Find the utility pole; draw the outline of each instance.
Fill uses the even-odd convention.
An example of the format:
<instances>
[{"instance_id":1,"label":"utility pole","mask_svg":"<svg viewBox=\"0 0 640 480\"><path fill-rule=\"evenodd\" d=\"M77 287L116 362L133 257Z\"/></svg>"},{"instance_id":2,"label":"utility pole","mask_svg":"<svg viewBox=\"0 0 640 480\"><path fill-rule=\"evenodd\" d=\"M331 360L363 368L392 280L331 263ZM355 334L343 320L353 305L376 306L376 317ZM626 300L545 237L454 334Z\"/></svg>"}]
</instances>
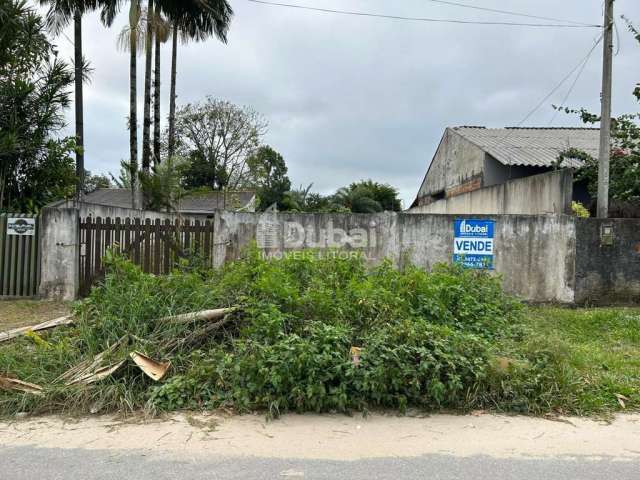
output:
<instances>
[{"instance_id":1,"label":"utility pole","mask_svg":"<svg viewBox=\"0 0 640 480\"><path fill-rule=\"evenodd\" d=\"M603 43L604 47L603 64L603 77L602 84L600 142L599 151L598 186L597 213L599 218L607 218L609 209L609 188L610 166L611 136L611 117L613 46L614 6L614 0L606 0L605 14L604 19L604 34Z\"/></svg>"}]
</instances>

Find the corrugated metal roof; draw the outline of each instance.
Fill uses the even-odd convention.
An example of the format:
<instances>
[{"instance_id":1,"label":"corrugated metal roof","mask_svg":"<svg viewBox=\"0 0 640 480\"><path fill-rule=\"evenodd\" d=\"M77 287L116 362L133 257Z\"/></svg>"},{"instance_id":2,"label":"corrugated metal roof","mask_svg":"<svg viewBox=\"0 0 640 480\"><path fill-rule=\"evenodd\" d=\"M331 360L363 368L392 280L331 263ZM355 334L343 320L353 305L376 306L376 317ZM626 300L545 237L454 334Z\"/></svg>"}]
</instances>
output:
<instances>
[{"instance_id":1,"label":"corrugated metal roof","mask_svg":"<svg viewBox=\"0 0 640 480\"><path fill-rule=\"evenodd\" d=\"M453 130L485 151L501 163L505 165L515 165L548 167L553 165L560 153L570 148L575 148L583 151L597 159L599 150L599 130L587 128L504 128L500 129L477 127L455 127ZM566 159L562 166L573 168L578 168L582 166L582 161L575 159Z\"/></svg>"}]
</instances>

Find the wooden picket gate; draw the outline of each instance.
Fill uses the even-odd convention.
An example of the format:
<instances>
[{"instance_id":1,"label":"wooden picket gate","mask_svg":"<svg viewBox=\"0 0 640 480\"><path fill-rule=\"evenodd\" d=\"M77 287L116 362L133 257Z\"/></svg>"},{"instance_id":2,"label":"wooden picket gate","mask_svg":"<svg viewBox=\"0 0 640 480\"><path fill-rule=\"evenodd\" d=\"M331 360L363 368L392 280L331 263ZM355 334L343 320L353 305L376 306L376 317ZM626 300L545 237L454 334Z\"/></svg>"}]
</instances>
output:
<instances>
[{"instance_id":1,"label":"wooden picket gate","mask_svg":"<svg viewBox=\"0 0 640 480\"><path fill-rule=\"evenodd\" d=\"M115 218L87 217L80 220L80 293L85 296L93 284L102 279L105 273L102 260L108 249L123 254L135 264L141 266L144 272L162 275L170 273L179 259L191 256L197 256L206 264L211 265L213 260L214 230L212 221L186 220L151 220L147 219L143 222L138 218Z\"/></svg>"},{"instance_id":2,"label":"wooden picket gate","mask_svg":"<svg viewBox=\"0 0 640 480\"><path fill-rule=\"evenodd\" d=\"M40 280L39 216L35 215L7 213L2 213L0 217L0 298L25 297L37 297Z\"/></svg>"}]
</instances>

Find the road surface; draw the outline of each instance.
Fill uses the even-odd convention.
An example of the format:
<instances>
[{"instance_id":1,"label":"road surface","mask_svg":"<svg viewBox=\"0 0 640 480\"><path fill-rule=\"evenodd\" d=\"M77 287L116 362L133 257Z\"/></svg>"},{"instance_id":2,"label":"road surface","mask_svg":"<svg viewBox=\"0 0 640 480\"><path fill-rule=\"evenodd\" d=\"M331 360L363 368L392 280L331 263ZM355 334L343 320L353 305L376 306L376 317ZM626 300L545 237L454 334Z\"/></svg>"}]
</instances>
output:
<instances>
[{"instance_id":1,"label":"road surface","mask_svg":"<svg viewBox=\"0 0 640 480\"><path fill-rule=\"evenodd\" d=\"M0 423L0 480L64 479L80 480L117 479L155 480L174 479L273 479L290 478L352 480L357 479L519 479L640 479L640 415L620 416L611 424L583 419L547 420L482 414L474 416L397 417L392 415L346 416L289 415L269 423L261 416L208 416L182 415L160 420L129 419L125 421L103 416L77 420L48 417Z\"/></svg>"}]
</instances>

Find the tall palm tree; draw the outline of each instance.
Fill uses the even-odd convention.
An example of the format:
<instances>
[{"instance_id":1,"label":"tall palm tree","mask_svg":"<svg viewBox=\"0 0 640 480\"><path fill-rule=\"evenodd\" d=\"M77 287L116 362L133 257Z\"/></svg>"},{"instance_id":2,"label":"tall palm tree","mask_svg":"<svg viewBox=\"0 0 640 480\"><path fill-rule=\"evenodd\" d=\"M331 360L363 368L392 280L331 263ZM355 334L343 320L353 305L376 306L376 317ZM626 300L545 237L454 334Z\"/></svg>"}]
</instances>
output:
<instances>
[{"instance_id":1,"label":"tall palm tree","mask_svg":"<svg viewBox=\"0 0 640 480\"><path fill-rule=\"evenodd\" d=\"M161 120L160 116L161 70L161 44L167 42L170 29L170 24L162 16L160 5L160 1L156 0L155 6L154 25L154 40L155 38L154 52L155 56L154 61L154 116L153 123L154 127L153 138L153 155L154 165L160 164L161 160Z\"/></svg>"},{"instance_id":2,"label":"tall palm tree","mask_svg":"<svg viewBox=\"0 0 640 480\"><path fill-rule=\"evenodd\" d=\"M48 5L47 23L54 34L59 34L72 20L74 25L74 59L75 81L75 120L76 154L76 174L77 178L76 193L76 200L81 201L84 187L85 166L84 161L84 121L83 83L86 78L86 63L83 56L82 39L82 16L86 13L94 10L101 6L105 7L108 2L96 0L39 0L40 5Z\"/></svg>"},{"instance_id":3,"label":"tall palm tree","mask_svg":"<svg viewBox=\"0 0 640 480\"><path fill-rule=\"evenodd\" d=\"M138 157L137 134L137 56L141 48L145 43L141 41L141 37L146 36L146 25L139 0L131 0L129 10L129 23L120 33L118 37L118 45L120 49L129 52L130 69L129 74L130 91L129 100L129 110L130 110L128 122L130 147L130 159L128 163L130 174L132 201L132 208L140 208L138 200ZM108 12L109 16L106 20L107 24L111 24L119 7L119 3L115 8Z\"/></svg>"},{"instance_id":4,"label":"tall palm tree","mask_svg":"<svg viewBox=\"0 0 640 480\"><path fill-rule=\"evenodd\" d=\"M151 17L154 13L154 4L153 0L148 0L146 15L147 24L145 39L145 66L144 89L144 107L143 129L142 152L142 170L144 174L149 175L151 153L150 137L151 115L151 78L153 39L153 22Z\"/></svg>"},{"instance_id":5,"label":"tall palm tree","mask_svg":"<svg viewBox=\"0 0 640 480\"><path fill-rule=\"evenodd\" d=\"M178 35L182 37L183 42L192 41L203 41L214 35L223 43L227 43L227 35L233 14L233 11L227 0L195 0L184 2L177 0L161 1L163 6L163 10L173 24L172 41L172 53L169 124L168 155L173 156L175 152L175 113Z\"/></svg>"}]
</instances>

